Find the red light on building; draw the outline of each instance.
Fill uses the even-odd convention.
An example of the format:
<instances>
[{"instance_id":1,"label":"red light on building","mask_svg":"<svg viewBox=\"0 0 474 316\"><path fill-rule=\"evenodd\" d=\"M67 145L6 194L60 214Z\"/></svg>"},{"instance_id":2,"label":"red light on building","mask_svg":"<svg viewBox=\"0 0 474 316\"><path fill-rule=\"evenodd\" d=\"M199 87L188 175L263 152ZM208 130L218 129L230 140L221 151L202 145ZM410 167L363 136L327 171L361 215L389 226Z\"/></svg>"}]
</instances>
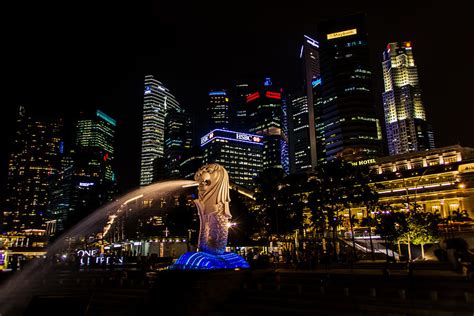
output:
<instances>
[{"instance_id":1,"label":"red light on building","mask_svg":"<svg viewBox=\"0 0 474 316\"><path fill-rule=\"evenodd\" d=\"M108 159L109 155L107 152L103 157L104 162L108 160L106 159Z\"/></svg>"},{"instance_id":2,"label":"red light on building","mask_svg":"<svg viewBox=\"0 0 474 316\"><path fill-rule=\"evenodd\" d=\"M266 93L266 97L269 98L276 99L280 100L281 98L281 94L277 92L275 92L267 91Z\"/></svg>"},{"instance_id":3,"label":"red light on building","mask_svg":"<svg viewBox=\"0 0 474 316\"><path fill-rule=\"evenodd\" d=\"M248 95L246 101L247 103L254 100L259 98L260 96L259 92L255 92L255 93Z\"/></svg>"}]
</instances>

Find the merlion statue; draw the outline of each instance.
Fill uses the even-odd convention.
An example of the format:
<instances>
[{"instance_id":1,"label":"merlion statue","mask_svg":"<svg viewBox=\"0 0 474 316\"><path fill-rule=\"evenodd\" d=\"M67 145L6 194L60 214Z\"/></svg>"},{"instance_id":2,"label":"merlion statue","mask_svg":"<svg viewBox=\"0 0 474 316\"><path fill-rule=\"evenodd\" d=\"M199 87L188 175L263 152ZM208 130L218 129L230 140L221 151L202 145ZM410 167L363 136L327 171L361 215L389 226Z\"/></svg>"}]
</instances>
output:
<instances>
[{"instance_id":1,"label":"merlion statue","mask_svg":"<svg viewBox=\"0 0 474 316\"><path fill-rule=\"evenodd\" d=\"M229 191L229 178L226 170L221 165L213 163L201 167L196 173L194 178L198 183L198 198L194 202L198 210L200 221L200 230L198 244L199 251L215 254L223 254L226 248L228 233L228 223L231 216L229 205L230 200Z\"/></svg>"},{"instance_id":2,"label":"merlion statue","mask_svg":"<svg viewBox=\"0 0 474 316\"><path fill-rule=\"evenodd\" d=\"M200 220L200 230L198 244L199 252L188 252L179 257L175 263L168 268L173 269L188 270L197 269L226 269L249 268L249 264L238 254L231 252L225 252L227 242L229 225L228 224L231 217L229 205L230 200L229 191L229 177L227 171L219 164L212 163L201 167L196 173L194 178L198 185L198 198L193 201L197 207Z\"/></svg>"}]
</instances>

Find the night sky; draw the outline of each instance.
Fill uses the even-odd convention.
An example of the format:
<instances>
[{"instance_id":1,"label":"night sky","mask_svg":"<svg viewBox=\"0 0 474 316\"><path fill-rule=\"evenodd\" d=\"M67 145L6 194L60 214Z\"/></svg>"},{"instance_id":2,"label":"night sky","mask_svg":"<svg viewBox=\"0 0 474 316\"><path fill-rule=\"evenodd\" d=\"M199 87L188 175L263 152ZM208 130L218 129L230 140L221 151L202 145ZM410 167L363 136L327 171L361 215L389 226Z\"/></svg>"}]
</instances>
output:
<instances>
[{"instance_id":1,"label":"night sky","mask_svg":"<svg viewBox=\"0 0 474 316\"><path fill-rule=\"evenodd\" d=\"M433 126L437 146L457 144L474 147L472 127L473 109L471 102L474 70L470 47L471 37L470 12L457 7L442 6L431 1L415 1L381 2L374 6L365 1L323 1L291 2L292 7L282 6L276 1L257 4L218 2L212 5L194 1L190 4L176 1L174 6L163 1L149 2L131 7L121 7L116 3L86 6L83 2L71 3L60 7L41 3L31 7L24 3L3 5L2 11L9 18L1 22L2 72L3 80L1 96L2 112L0 127L4 145L0 157L0 186L4 184L7 172L7 157L14 130L15 110L18 105L24 105L42 114L60 116L71 119L81 110L99 108L119 121L116 148L119 183L124 191L138 185L143 97L143 75L152 73L172 91L183 106L197 115L204 110L208 89L223 88L232 83L255 80L270 76L284 87L291 89L298 86L298 57L302 34L316 34L316 25L319 20L362 11L367 12L375 85L376 105L381 114L381 93L382 87L381 64L382 52L388 42L412 40L420 77L424 103Z\"/></svg>"}]
</instances>

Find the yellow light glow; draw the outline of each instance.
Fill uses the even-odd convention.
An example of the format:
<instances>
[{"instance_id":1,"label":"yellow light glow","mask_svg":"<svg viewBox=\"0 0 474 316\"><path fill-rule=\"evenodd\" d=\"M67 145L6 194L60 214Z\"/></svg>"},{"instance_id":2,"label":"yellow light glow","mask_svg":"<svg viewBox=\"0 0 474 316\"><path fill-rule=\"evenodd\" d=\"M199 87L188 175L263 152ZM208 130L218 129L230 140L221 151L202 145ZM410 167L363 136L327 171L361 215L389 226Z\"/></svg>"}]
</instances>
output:
<instances>
[{"instance_id":1,"label":"yellow light glow","mask_svg":"<svg viewBox=\"0 0 474 316\"><path fill-rule=\"evenodd\" d=\"M327 34L327 39L329 40L337 38L339 38L343 37L357 34L357 29L349 29L351 30L347 30L333 33Z\"/></svg>"}]
</instances>

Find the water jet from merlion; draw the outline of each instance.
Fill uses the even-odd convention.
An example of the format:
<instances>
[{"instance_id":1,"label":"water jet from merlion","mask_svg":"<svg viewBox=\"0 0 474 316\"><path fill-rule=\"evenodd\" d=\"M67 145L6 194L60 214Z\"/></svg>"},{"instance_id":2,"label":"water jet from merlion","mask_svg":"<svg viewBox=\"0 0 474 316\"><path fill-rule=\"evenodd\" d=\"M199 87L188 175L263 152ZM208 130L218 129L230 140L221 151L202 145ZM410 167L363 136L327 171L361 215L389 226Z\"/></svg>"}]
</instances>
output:
<instances>
[{"instance_id":1,"label":"water jet from merlion","mask_svg":"<svg viewBox=\"0 0 474 316\"><path fill-rule=\"evenodd\" d=\"M114 201L98 209L73 227L48 246L45 260L35 260L27 264L22 270L11 277L0 289L0 311L1 315L16 314L21 314L31 301L32 297L48 293L48 287L31 288L30 284L41 284L47 278L56 274L56 270L49 259L61 253L67 248L68 240L93 236L97 240L104 240L114 223L115 219L126 212L139 213L143 208L145 201L156 200L170 196L191 187L198 186L198 198L194 200L200 218L200 228L197 252L188 252L181 256L169 269L180 270L249 268L248 263L239 255L229 252L225 252L231 215L229 204L229 178L226 170L218 164L210 164L200 168L195 175L195 181L189 180L175 180L155 183L132 191L118 198Z\"/></svg>"}]
</instances>

